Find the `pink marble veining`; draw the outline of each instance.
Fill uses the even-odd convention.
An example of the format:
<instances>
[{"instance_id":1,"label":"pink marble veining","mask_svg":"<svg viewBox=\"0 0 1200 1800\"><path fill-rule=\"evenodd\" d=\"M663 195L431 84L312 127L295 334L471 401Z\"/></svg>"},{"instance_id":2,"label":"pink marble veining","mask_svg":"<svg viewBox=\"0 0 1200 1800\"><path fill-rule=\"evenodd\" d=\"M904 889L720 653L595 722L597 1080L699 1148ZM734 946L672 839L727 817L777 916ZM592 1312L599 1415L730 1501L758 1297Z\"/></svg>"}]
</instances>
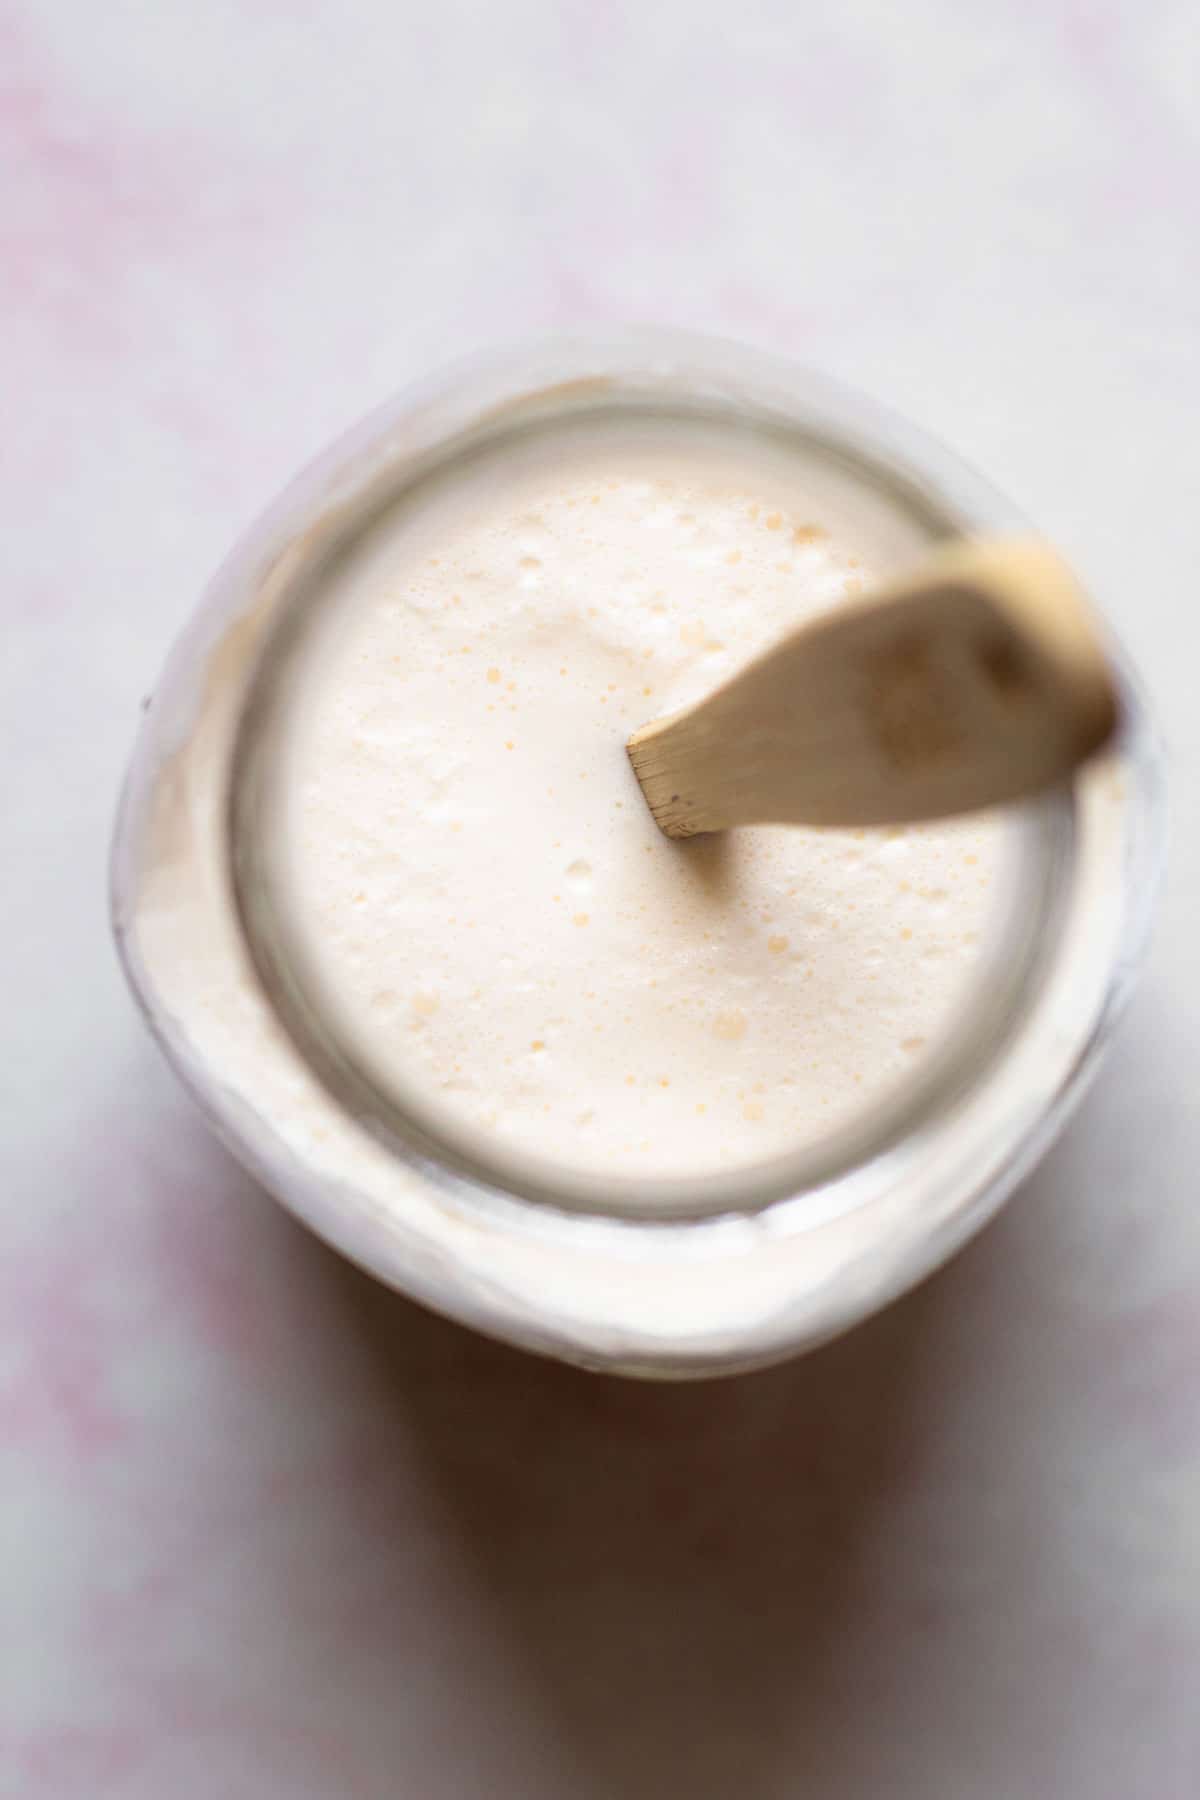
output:
<instances>
[{"instance_id":1,"label":"pink marble veining","mask_svg":"<svg viewBox=\"0 0 1200 1800\"><path fill-rule=\"evenodd\" d=\"M70 1465L84 1467L97 1458L115 1453L126 1437L126 1422L107 1389L107 1353L118 1325L94 1289L96 1269L81 1247L56 1254L50 1250L16 1259L0 1288L0 1301L16 1347L16 1366L0 1386L0 1428L7 1448L23 1446L46 1455L58 1450Z\"/></svg>"},{"instance_id":2,"label":"pink marble veining","mask_svg":"<svg viewBox=\"0 0 1200 1800\"><path fill-rule=\"evenodd\" d=\"M54 83L40 67L29 37L12 18L0 19L0 155L6 168L21 171L19 188L7 191L4 211L3 248L7 304L34 313L62 349L107 356L131 347L120 299L127 267L152 245L176 241L184 231L187 180L176 153L165 160L135 132L113 132L110 122L98 120Z\"/></svg>"}]
</instances>

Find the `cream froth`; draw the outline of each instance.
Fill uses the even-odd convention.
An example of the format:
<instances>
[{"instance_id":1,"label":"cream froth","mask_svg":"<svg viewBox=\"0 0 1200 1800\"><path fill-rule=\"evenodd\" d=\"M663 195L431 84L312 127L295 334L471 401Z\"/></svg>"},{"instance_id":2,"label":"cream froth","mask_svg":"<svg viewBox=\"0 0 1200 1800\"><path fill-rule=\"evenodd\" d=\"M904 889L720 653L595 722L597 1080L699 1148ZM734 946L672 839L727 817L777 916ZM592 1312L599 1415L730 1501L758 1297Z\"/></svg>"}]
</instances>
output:
<instances>
[{"instance_id":1,"label":"cream froth","mask_svg":"<svg viewBox=\"0 0 1200 1800\"><path fill-rule=\"evenodd\" d=\"M944 1042L973 990L1006 866L1006 832L991 818L880 833L759 828L673 845L653 825L623 751L628 731L706 691L799 620L835 605L919 554L928 536L919 520L847 469L763 437L695 423L608 420L511 441L430 482L390 508L326 573L289 680L272 775L275 869L290 934L314 994L358 1059L436 1131L605 1177L670 1177L727 1173L809 1146L889 1099Z\"/></svg>"}]
</instances>

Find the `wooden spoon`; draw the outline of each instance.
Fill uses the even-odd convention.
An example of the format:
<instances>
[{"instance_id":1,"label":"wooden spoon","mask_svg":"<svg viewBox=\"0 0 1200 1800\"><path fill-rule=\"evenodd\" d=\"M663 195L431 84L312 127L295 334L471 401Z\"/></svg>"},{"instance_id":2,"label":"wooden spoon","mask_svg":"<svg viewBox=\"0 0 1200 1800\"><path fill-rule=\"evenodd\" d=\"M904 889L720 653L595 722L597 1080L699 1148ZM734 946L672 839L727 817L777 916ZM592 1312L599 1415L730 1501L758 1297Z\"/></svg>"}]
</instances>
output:
<instances>
[{"instance_id":1,"label":"wooden spoon","mask_svg":"<svg viewBox=\"0 0 1200 1800\"><path fill-rule=\"evenodd\" d=\"M937 549L915 573L798 628L700 702L637 730L627 742L629 756L655 820L670 838L758 822L863 827L940 818L1025 798L1065 778L1114 733L1119 713L1114 681L1097 628L1071 571L1049 547L1034 539L959 541Z\"/></svg>"}]
</instances>

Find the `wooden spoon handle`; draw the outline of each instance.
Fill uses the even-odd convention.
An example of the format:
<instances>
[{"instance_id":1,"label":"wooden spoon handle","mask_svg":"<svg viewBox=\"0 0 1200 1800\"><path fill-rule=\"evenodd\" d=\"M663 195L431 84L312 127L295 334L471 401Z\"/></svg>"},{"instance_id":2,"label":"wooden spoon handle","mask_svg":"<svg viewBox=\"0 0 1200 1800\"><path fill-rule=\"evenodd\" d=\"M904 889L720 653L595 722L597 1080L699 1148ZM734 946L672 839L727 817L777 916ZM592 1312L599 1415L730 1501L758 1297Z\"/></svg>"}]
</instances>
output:
<instances>
[{"instance_id":1,"label":"wooden spoon handle","mask_svg":"<svg viewBox=\"0 0 1200 1800\"><path fill-rule=\"evenodd\" d=\"M1069 568L1049 547L1035 539L960 541L940 548L909 578L803 625L700 702L632 734L627 750L654 816L667 835L678 837L756 822L878 826L944 817L1023 799L1062 780L1111 736L1119 710L1111 670L1090 610Z\"/></svg>"}]
</instances>

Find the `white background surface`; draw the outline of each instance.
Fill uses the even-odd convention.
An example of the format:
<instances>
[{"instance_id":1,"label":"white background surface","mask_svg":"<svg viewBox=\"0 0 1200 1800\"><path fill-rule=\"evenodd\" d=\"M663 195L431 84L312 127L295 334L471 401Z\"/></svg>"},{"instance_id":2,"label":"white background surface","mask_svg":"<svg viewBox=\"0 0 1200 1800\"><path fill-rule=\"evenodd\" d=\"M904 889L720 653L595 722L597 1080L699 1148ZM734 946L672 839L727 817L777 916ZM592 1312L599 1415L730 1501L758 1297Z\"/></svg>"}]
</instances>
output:
<instances>
[{"instance_id":1,"label":"white background surface","mask_svg":"<svg viewBox=\"0 0 1200 1800\"><path fill-rule=\"evenodd\" d=\"M509 0L388 5L386 0L0 0L0 364L3 550L0 1159L0 1794L27 1800L385 1800L869 1797L1193 1800L1200 1787L1200 1119L1197 1109L1197 431L1200 418L1200 28L1191 0L852 0L834 9L791 0ZM722 1386L645 1390L536 1363L426 1317L341 1267L235 1170L160 1068L123 992L105 931L104 854L121 766L162 654L229 540L301 460L405 378L467 348L528 327L631 318L695 324L793 353L891 401L985 469L1080 563L1150 679L1174 756L1175 850L1148 975L1105 1074L1062 1144L990 1232L912 1299L808 1362Z\"/></svg>"}]
</instances>

